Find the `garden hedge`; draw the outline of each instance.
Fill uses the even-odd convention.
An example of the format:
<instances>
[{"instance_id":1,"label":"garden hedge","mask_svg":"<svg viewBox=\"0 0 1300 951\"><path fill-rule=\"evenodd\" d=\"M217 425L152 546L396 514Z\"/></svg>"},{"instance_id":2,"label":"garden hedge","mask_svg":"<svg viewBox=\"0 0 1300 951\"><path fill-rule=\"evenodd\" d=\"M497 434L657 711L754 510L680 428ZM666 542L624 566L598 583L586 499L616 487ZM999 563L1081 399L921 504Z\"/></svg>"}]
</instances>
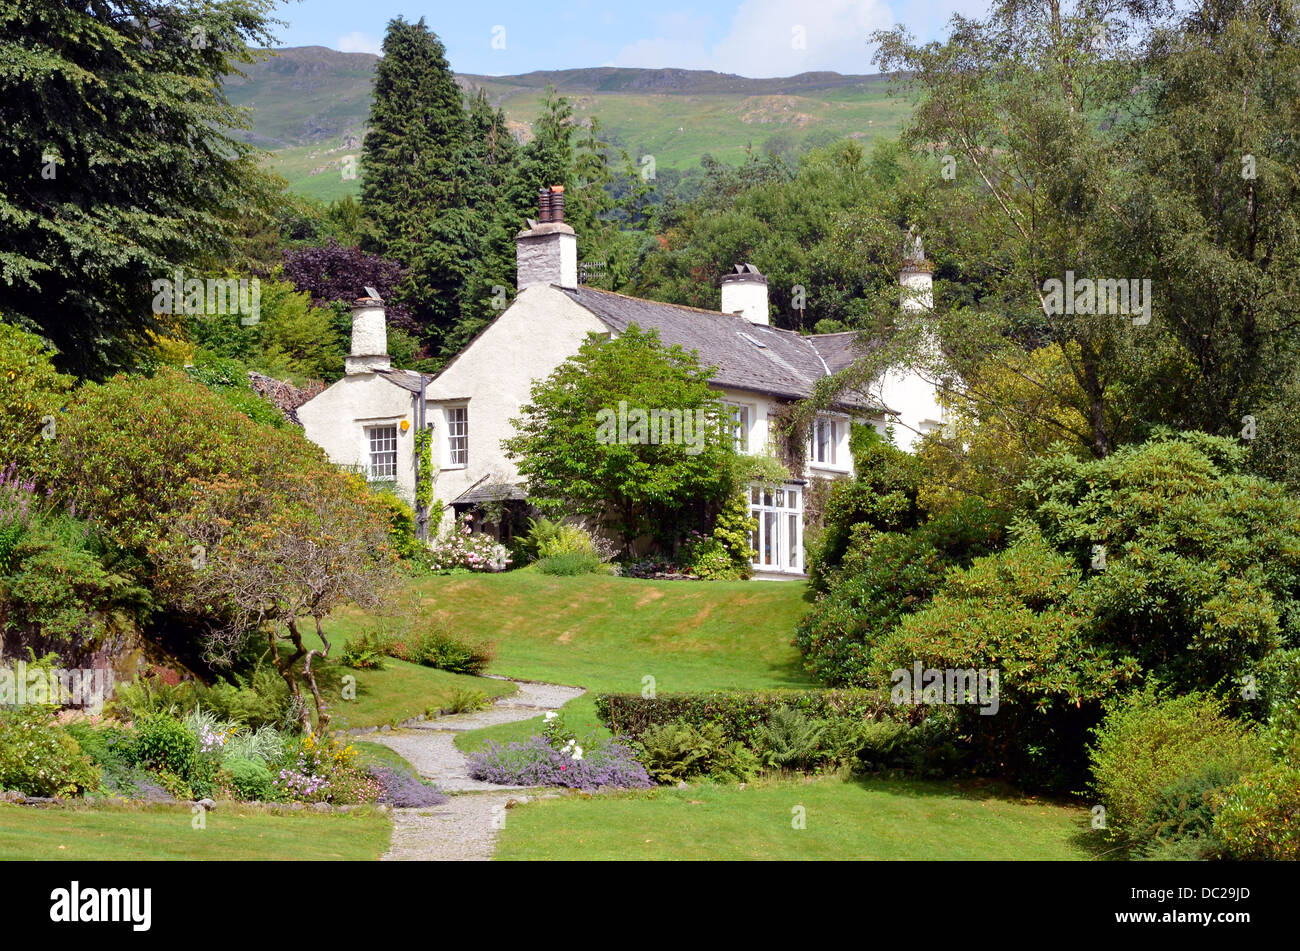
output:
<instances>
[{"instance_id":1,"label":"garden hedge","mask_svg":"<svg viewBox=\"0 0 1300 951\"><path fill-rule=\"evenodd\" d=\"M926 718L925 706L903 706L892 703L887 693L865 689L813 690L725 691L670 693L652 697L622 693L603 693L596 696L596 709L601 722L613 733L637 739L649 727L683 720L696 727L711 723L721 726L728 738L753 745L755 731L767 722L773 712L783 707L791 707L817 719L889 720L916 725Z\"/></svg>"}]
</instances>

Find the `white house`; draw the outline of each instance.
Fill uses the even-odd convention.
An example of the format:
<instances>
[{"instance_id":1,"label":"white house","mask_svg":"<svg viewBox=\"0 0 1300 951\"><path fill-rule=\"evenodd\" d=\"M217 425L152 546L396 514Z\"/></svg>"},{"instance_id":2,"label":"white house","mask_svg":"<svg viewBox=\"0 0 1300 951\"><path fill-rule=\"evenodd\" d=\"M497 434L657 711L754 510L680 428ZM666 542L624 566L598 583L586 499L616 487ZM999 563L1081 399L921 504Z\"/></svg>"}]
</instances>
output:
<instances>
[{"instance_id":1,"label":"white house","mask_svg":"<svg viewBox=\"0 0 1300 951\"><path fill-rule=\"evenodd\" d=\"M524 507L525 493L520 474L501 448L533 385L574 354L590 333L614 338L632 324L657 330L662 342L697 351L701 362L717 368L712 383L736 415L738 448L751 453L769 452L769 421L786 406L810 396L817 381L850 365L856 357L857 334L803 335L769 326L768 280L750 265L739 265L722 282L719 311L712 311L645 300L578 285L576 232L563 221L562 198L553 210L544 192L539 221L517 235L517 298L436 376L392 369L387 355L382 301L367 297L356 302L346 375L296 410L306 433L338 464L363 468L372 480L392 480L397 493L413 501L416 482L415 432L422 427L431 430L436 476L433 493L445 506L446 518L489 502ZM935 387L913 374L894 371L865 391L847 393L813 424L802 470L778 492L751 487L751 509L759 524L754 539L756 574L773 577L803 575L804 492L812 480L851 476L849 421L869 422L881 430L891 423L903 449L943 422ZM930 306L931 279L918 247L900 278L904 312Z\"/></svg>"}]
</instances>

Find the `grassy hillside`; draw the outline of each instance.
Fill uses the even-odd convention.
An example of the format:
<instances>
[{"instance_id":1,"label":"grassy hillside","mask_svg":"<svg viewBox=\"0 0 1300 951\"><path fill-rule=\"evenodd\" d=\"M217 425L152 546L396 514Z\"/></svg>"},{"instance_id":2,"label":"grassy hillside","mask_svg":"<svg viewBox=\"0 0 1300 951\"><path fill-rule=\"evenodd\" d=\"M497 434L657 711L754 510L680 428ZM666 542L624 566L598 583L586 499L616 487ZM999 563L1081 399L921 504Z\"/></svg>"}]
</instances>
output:
<instances>
[{"instance_id":1,"label":"grassy hillside","mask_svg":"<svg viewBox=\"0 0 1300 951\"><path fill-rule=\"evenodd\" d=\"M517 76L458 76L466 90L484 89L493 103L503 108L518 138L528 140L548 82L573 100L578 119L598 118L608 140L635 156L653 155L658 169L694 168L706 152L725 162L740 162L748 144L760 149L776 136L791 147L828 138L854 137L868 144L876 137L894 135L910 108L904 99L888 96L888 83L883 77L819 72L785 78L753 79L700 70L607 68L535 72ZM318 46L285 49L245 69L245 77L230 80L226 88L233 104L250 108L252 128L242 135L252 143L273 152L270 163L300 193L327 200L359 192L360 179L344 180L340 164L346 155L354 155L367 118L376 56L362 53L341 53Z\"/></svg>"}]
</instances>

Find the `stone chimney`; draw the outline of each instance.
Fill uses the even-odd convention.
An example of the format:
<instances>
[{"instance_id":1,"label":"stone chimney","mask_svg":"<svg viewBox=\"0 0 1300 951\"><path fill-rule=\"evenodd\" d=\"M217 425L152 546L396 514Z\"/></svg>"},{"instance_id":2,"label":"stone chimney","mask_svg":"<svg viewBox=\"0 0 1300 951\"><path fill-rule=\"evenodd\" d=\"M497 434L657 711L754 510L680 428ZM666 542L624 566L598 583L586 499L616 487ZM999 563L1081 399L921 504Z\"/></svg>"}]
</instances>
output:
<instances>
[{"instance_id":1,"label":"stone chimney","mask_svg":"<svg viewBox=\"0 0 1300 951\"><path fill-rule=\"evenodd\" d=\"M386 320L382 300L376 294L355 300L352 311L351 351L345 360L345 371L348 376L391 369L391 362L386 345Z\"/></svg>"},{"instance_id":2,"label":"stone chimney","mask_svg":"<svg viewBox=\"0 0 1300 951\"><path fill-rule=\"evenodd\" d=\"M721 312L738 316L751 323L769 325L768 280L752 264L736 264L733 272L723 277L721 284Z\"/></svg>"},{"instance_id":3,"label":"stone chimney","mask_svg":"<svg viewBox=\"0 0 1300 951\"><path fill-rule=\"evenodd\" d=\"M914 229L910 229L904 249L904 260L899 279L900 287L900 307L903 315L927 311L933 309L933 298L932 265L926 260L921 239L915 233Z\"/></svg>"},{"instance_id":4,"label":"stone chimney","mask_svg":"<svg viewBox=\"0 0 1300 951\"><path fill-rule=\"evenodd\" d=\"M530 286L555 284L565 288L576 288L578 284L577 251L576 234L573 228L564 222L564 186L553 186L539 190L539 217L536 221L529 219L529 227L516 235L517 290L522 291Z\"/></svg>"}]
</instances>

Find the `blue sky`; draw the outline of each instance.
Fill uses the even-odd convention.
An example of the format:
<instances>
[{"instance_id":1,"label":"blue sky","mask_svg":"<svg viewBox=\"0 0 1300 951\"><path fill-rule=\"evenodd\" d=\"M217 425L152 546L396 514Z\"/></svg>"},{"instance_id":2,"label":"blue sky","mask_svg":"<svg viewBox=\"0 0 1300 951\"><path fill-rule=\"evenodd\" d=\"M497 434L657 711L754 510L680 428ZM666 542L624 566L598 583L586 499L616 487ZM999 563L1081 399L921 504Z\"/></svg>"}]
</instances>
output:
<instances>
[{"instance_id":1,"label":"blue sky","mask_svg":"<svg viewBox=\"0 0 1300 951\"><path fill-rule=\"evenodd\" d=\"M427 0L284 0L276 14L290 25L278 31L282 46L320 45L339 50L378 52L387 21L399 15L413 21L422 17L446 44L452 68L460 72L501 75L540 70L614 65L625 66L705 68L751 76L785 76L808 70L827 69L848 73L874 73L867 33L901 22L922 39L938 38L951 14L983 15L988 0L654 0L474 0L450 3Z\"/></svg>"}]
</instances>

